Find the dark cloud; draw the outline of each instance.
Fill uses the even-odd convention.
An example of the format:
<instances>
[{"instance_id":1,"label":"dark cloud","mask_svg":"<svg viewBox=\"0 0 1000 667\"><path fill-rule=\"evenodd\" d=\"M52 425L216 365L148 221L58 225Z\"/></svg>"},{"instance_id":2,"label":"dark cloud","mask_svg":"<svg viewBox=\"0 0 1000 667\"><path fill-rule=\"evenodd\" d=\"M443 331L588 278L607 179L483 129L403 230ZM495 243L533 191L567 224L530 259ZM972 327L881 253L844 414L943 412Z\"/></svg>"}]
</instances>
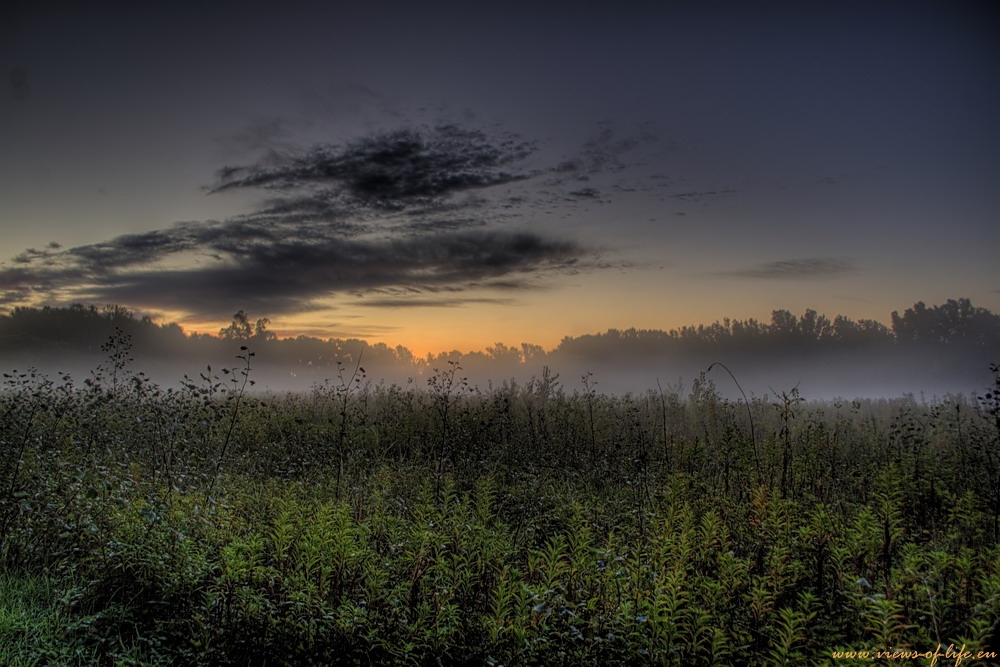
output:
<instances>
[{"instance_id":1,"label":"dark cloud","mask_svg":"<svg viewBox=\"0 0 1000 667\"><path fill-rule=\"evenodd\" d=\"M755 266L731 271L722 272L726 275L743 278L764 279L789 279L822 278L834 277L852 272L856 269L850 261L832 258L811 258L807 259L789 259L759 264Z\"/></svg>"},{"instance_id":2,"label":"dark cloud","mask_svg":"<svg viewBox=\"0 0 1000 667\"><path fill-rule=\"evenodd\" d=\"M319 298L339 293L364 292L386 287L407 286L420 293L446 287L463 291L482 281L512 277L511 284L520 276L587 266L588 250L574 243L552 239L530 232L502 230L451 230L398 236L354 238L338 235L321 237L289 236L279 238L252 224L232 222L198 227L185 224L148 234L123 236L103 243L69 249L57 261L37 262L0 271L0 287L7 302L25 297L24 290L47 293L71 288L77 300L131 304L147 307L180 309L206 316L217 315L221 304L237 303L271 314L300 311ZM195 251L210 264L180 269L157 268L154 263L182 251Z\"/></svg>"},{"instance_id":3,"label":"dark cloud","mask_svg":"<svg viewBox=\"0 0 1000 667\"><path fill-rule=\"evenodd\" d=\"M235 265L169 272L137 273L100 291L105 300L128 303L150 298L156 303L176 308L194 309L206 314L216 313L219 304L238 296L260 312L277 313L303 310L314 300L335 293L364 292L385 287L408 286L419 292L445 286L461 289L478 280L579 264L582 250L574 244L549 240L534 234L500 231L462 232L389 239L337 239L285 241L254 246L229 254L238 260Z\"/></svg>"},{"instance_id":4,"label":"dark cloud","mask_svg":"<svg viewBox=\"0 0 1000 667\"><path fill-rule=\"evenodd\" d=\"M300 152L269 150L256 164L223 168L210 192L254 188L267 194L254 211L219 221L188 222L66 249L54 243L41 250L29 249L14 258L12 268L0 268L0 301L5 305L39 301L117 303L136 308L180 310L208 318L238 306L272 314L301 311L332 295L381 295L370 306L460 305L477 301L465 295L428 297L446 292L467 293L473 289L515 290L539 287L541 277L554 272L571 273L610 266L593 248L552 237L539 230L512 229L507 223L526 213L533 215L556 197L600 202L596 188L543 189L530 181L552 169L528 171L517 164L533 153L534 145L512 135L490 134L452 124L376 134L341 146L323 146ZM618 164L613 157L632 143L615 139L609 125L583 150L588 171ZM248 142L265 141L280 134L281 124L259 126Z\"/></svg>"},{"instance_id":5,"label":"dark cloud","mask_svg":"<svg viewBox=\"0 0 1000 667\"><path fill-rule=\"evenodd\" d=\"M509 183L527 178L528 174L509 171L505 168L533 153L534 147L513 137L490 137L478 130L471 130L452 125L445 125L428 130L407 129L375 135L344 146L320 146L301 156L271 157L268 162L241 167L226 167L218 172L218 183L210 190L216 192L237 188L265 188L280 191L292 191L308 187L318 188L327 196L339 198L347 206L396 212L410 206L423 206L462 192Z\"/></svg>"},{"instance_id":6,"label":"dark cloud","mask_svg":"<svg viewBox=\"0 0 1000 667\"><path fill-rule=\"evenodd\" d=\"M12 261L18 264L30 264L39 261L43 261L53 256L52 250L38 250L34 248L29 248L12 258Z\"/></svg>"},{"instance_id":7,"label":"dark cloud","mask_svg":"<svg viewBox=\"0 0 1000 667\"><path fill-rule=\"evenodd\" d=\"M625 160L625 155L642 145L656 141L655 135L644 128L635 133L620 137L610 119L598 123L597 132L586 141L580 154L573 158L559 163L551 170L558 173L589 175L605 172L617 173L624 170L628 165Z\"/></svg>"},{"instance_id":8,"label":"dark cloud","mask_svg":"<svg viewBox=\"0 0 1000 667\"><path fill-rule=\"evenodd\" d=\"M482 227L487 225L486 221L474 218L460 218L452 219L444 218L438 219L433 218L429 219L422 219L407 223L399 229L416 233L454 231L471 228Z\"/></svg>"},{"instance_id":9,"label":"dark cloud","mask_svg":"<svg viewBox=\"0 0 1000 667\"><path fill-rule=\"evenodd\" d=\"M10 294L28 293L31 284L35 279L35 275L33 271L27 268L18 266L20 267L0 270L0 291Z\"/></svg>"},{"instance_id":10,"label":"dark cloud","mask_svg":"<svg viewBox=\"0 0 1000 667\"><path fill-rule=\"evenodd\" d=\"M737 192L737 190L731 189L724 189L720 190L700 191L689 191L668 195L672 198L688 201L700 201L710 197L714 197L724 195L733 194Z\"/></svg>"},{"instance_id":11,"label":"dark cloud","mask_svg":"<svg viewBox=\"0 0 1000 667\"><path fill-rule=\"evenodd\" d=\"M89 269L98 274L157 261L169 255L198 247L211 227L186 224L177 224L171 228L139 234L122 235L109 241L72 248L66 254L78 261L81 266Z\"/></svg>"},{"instance_id":12,"label":"dark cloud","mask_svg":"<svg viewBox=\"0 0 1000 667\"><path fill-rule=\"evenodd\" d=\"M326 223L345 223L350 217L350 210L344 207L336 198L327 193L308 193L294 196L277 197L266 199L255 213L244 217L244 219L260 219L275 223L286 223L297 224L305 222L320 220Z\"/></svg>"},{"instance_id":13,"label":"dark cloud","mask_svg":"<svg viewBox=\"0 0 1000 667\"><path fill-rule=\"evenodd\" d=\"M458 307L473 304L491 304L508 305L514 301L510 299L488 298L432 298L419 297L413 298L378 299L357 301L354 305L372 308L382 308L391 309L421 307Z\"/></svg>"}]
</instances>

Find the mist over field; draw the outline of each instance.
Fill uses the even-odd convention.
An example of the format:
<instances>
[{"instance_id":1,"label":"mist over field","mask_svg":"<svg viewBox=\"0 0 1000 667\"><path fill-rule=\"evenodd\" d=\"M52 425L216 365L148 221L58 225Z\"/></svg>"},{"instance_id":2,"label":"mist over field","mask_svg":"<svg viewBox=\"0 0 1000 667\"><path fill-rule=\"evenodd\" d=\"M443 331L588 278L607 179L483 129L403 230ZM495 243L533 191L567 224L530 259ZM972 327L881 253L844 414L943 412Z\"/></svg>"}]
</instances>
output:
<instances>
[{"instance_id":1,"label":"mist over field","mask_svg":"<svg viewBox=\"0 0 1000 667\"><path fill-rule=\"evenodd\" d=\"M175 324L159 324L121 308L18 309L0 319L0 366L5 372L34 368L52 377L67 372L76 383L111 373L111 355L119 354L122 379L141 372L165 389L188 383L231 383L243 367L237 357L244 346L251 352L250 371L254 391L297 392L346 383L426 388L433 377L448 373L485 393L506 383L524 384L548 378L568 392L592 392L621 395L671 391L684 395L703 374L725 398L781 396L794 390L807 399L890 398L910 394L924 399L980 392L991 382L990 365L1000 359L1000 317L961 298L931 308L922 303L891 315L892 328L873 321L824 316L811 310L797 316L785 310L773 311L771 323L729 320L670 331L627 329L567 338L550 350L526 342L514 347L500 342L484 351L459 350L416 358L407 348L355 339L277 338L267 328L267 318L253 319L241 310L219 335L187 335Z\"/></svg>"}]
</instances>

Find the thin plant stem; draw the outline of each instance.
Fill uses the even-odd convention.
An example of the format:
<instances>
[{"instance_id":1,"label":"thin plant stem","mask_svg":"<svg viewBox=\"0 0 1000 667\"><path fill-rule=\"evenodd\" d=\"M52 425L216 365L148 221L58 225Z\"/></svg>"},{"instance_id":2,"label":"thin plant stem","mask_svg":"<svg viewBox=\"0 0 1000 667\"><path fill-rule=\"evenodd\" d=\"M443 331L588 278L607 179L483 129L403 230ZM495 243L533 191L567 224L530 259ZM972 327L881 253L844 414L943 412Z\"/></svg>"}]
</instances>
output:
<instances>
[{"instance_id":1,"label":"thin plant stem","mask_svg":"<svg viewBox=\"0 0 1000 667\"><path fill-rule=\"evenodd\" d=\"M757 474L758 483L760 483L762 476L762 469L756 441L755 430L751 407L746 395L732 371L724 364L720 362L715 362L710 365L706 371L707 374L716 366L723 368L730 376L743 397L747 410L750 426L752 444Z\"/></svg>"}]
</instances>

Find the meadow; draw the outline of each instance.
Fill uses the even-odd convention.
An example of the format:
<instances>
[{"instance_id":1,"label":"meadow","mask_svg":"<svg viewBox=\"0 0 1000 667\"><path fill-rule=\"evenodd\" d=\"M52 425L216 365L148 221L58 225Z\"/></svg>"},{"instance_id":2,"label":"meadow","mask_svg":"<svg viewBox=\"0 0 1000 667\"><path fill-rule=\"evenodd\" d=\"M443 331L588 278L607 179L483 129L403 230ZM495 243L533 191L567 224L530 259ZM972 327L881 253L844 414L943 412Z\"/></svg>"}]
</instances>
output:
<instances>
[{"instance_id":1,"label":"meadow","mask_svg":"<svg viewBox=\"0 0 1000 667\"><path fill-rule=\"evenodd\" d=\"M1000 649L1000 370L992 366L996 384L969 398L808 401L794 389L739 401L722 398L713 382L732 381L728 374L703 375L690 384L637 394L605 395L592 375L567 380L546 372L529 382L470 387L457 363L444 364L427 380L400 385L369 382L361 366L349 367L307 393L270 394L251 390L256 356L235 348L232 368L210 368L167 389L132 370L127 337L117 334L104 346L108 359L83 382L24 370L5 373L0 416L0 665L527 665L932 664L874 651L935 652L965 650L965 665Z\"/></svg>"}]
</instances>

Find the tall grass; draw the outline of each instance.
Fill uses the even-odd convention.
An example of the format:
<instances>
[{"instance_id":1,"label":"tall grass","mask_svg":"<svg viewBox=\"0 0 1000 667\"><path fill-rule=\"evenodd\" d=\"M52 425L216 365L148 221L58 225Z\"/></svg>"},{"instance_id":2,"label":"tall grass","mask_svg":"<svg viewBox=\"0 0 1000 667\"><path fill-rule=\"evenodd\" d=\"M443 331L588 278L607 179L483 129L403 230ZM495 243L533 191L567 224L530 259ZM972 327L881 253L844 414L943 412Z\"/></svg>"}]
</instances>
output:
<instances>
[{"instance_id":1,"label":"tall grass","mask_svg":"<svg viewBox=\"0 0 1000 667\"><path fill-rule=\"evenodd\" d=\"M593 376L569 390L548 372L526 384L506 383L485 391L464 382L457 364L437 373L425 387L371 384L359 369L304 396L247 393L252 352L241 350L242 368L164 389L130 371L126 339L108 346L112 364L79 387L66 375L55 381L32 372L8 372L0 405L0 663L15 665L210 665L415 664L421 665L820 664L836 650L932 649L953 644L972 650L997 650L1000 609L1000 383L978 400L953 397L929 403L912 399L809 403L793 392L738 404L722 399L705 376L690 388L621 396L599 394Z\"/></svg>"}]
</instances>

